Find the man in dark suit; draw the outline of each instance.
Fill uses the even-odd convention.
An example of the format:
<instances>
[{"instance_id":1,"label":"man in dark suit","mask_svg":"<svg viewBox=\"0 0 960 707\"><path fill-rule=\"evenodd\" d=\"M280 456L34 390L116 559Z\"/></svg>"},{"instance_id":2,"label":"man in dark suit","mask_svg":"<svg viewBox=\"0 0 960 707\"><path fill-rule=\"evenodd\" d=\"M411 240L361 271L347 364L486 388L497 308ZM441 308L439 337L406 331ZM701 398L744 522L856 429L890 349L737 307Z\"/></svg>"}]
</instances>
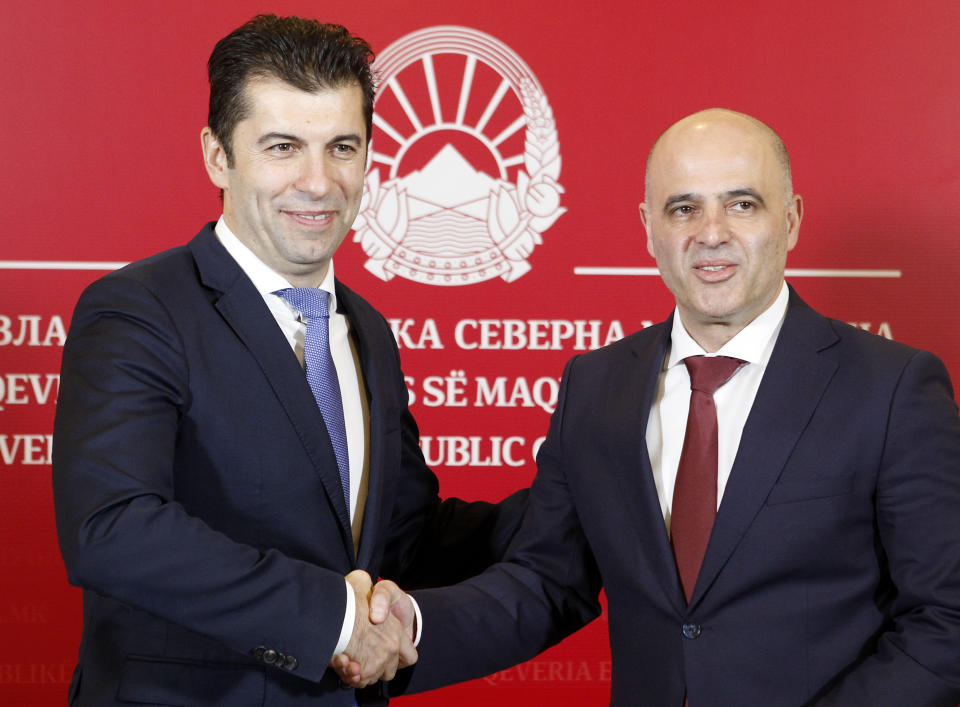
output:
<instances>
[{"instance_id":1,"label":"man in dark suit","mask_svg":"<svg viewBox=\"0 0 960 707\"><path fill-rule=\"evenodd\" d=\"M598 613L597 592L606 589L613 663L611 704L661 707L954 706L960 701L960 425L947 372L935 356L875 336L813 312L784 281L787 254L797 242L803 203L792 191L788 155L773 130L747 115L714 108L682 119L658 138L648 161L646 201L640 207L650 250L677 305L669 320L568 362L531 493L529 510L504 562L457 587L413 593L422 610L424 633L418 665L401 673L409 691L486 674L531 657ZM689 390L702 361L733 362L715 393ZM696 443L687 423L703 431L702 396L716 424L713 444ZM696 478L688 460L698 453L710 458L710 476ZM399 598L394 613L403 615L406 603ZM373 601L391 596L387 586ZM697 523L706 531L697 542Z\"/></svg>"},{"instance_id":2,"label":"man in dark suit","mask_svg":"<svg viewBox=\"0 0 960 707\"><path fill-rule=\"evenodd\" d=\"M333 277L332 257L351 226L360 204L373 101L369 46L340 27L295 18L257 17L219 42L210 58L210 118L201 135L206 169L223 196L223 216L187 244L114 272L88 287L77 305L65 350L56 422L53 476L59 538L70 581L82 587L85 625L69 701L75 705L145 704L208 705L383 704L378 684L355 692L327 665L342 651L364 663L363 673L343 673L356 687L366 687L416 659L411 621L368 621L369 576L393 577L406 584L459 581L498 559L523 515L523 493L498 506L439 500L437 480L422 460L394 338L383 316ZM303 292L326 303L330 320L297 304ZM312 342L318 322L328 343L317 349ZM328 357L336 370L317 374Z\"/></svg>"}]
</instances>

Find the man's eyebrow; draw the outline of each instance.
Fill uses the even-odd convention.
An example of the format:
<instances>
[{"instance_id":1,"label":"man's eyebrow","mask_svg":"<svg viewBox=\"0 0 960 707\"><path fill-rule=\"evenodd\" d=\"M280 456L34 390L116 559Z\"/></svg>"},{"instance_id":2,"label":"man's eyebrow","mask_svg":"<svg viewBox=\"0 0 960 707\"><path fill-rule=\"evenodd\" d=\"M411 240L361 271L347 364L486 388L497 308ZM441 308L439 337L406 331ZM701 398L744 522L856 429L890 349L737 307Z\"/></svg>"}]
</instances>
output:
<instances>
[{"instance_id":1,"label":"man's eyebrow","mask_svg":"<svg viewBox=\"0 0 960 707\"><path fill-rule=\"evenodd\" d=\"M358 144L362 141L360 136L354 133L349 134L345 134L336 136L331 139L328 144L332 144L348 142L352 142Z\"/></svg>"},{"instance_id":2,"label":"man's eyebrow","mask_svg":"<svg viewBox=\"0 0 960 707\"><path fill-rule=\"evenodd\" d=\"M689 201L700 201L700 195L693 193L683 193L671 195L664 202L663 210L666 211L677 203Z\"/></svg>"},{"instance_id":3,"label":"man's eyebrow","mask_svg":"<svg viewBox=\"0 0 960 707\"><path fill-rule=\"evenodd\" d=\"M743 188L732 190L725 193L726 198L746 197L750 197L757 201L760 206L765 206L764 198L755 190L748 187Z\"/></svg>"},{"instance_id":4,"label":"man's eyebrow","mask_svg":"<svg viewBox=\"0 0 960 707\"><path fill-rule=\"evenodd\" d=\"M279 142L302 143L302 141L299 137L289 134L277 132L272 132L263 135L258 139L257 144L260 145L271 142Z\"/></svg>"}]
</instances>

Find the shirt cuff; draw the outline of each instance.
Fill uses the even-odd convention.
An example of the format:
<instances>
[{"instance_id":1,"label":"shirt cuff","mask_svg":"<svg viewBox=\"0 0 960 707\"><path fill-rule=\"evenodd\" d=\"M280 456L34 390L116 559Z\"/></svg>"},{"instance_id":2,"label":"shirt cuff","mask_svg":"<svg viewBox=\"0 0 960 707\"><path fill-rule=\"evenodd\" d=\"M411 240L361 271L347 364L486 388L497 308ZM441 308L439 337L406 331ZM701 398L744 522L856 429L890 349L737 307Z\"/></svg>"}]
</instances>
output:
<instances>
[{"instance_id":1,"label":"shirt cuff","mask_svg":"<svg viewBox=\"0 0 960 707\"><path fill-rule=\"evenodd\" d=\"M347 592L345 614L339 639L334 650L334 655L344 652L353 633L354 626L356 615L356 598L352 587L349 582L345 579L345 584ZM417 615L419 619L419 609L417 609Z\"/></svg>"},{"instance_id":2,"label":"shirt cuff","mask_svg":"<svg viewBox=\"0 0 960 707\"><path fill-rule=\"evenodd\" d=\"M422 628L423 626L422 615L418 604L412 595L408 594L407 595L413 606L415 613L415 634L413 642L414 648L419 645L422 635Z\"/></svg>"}]
</instances>

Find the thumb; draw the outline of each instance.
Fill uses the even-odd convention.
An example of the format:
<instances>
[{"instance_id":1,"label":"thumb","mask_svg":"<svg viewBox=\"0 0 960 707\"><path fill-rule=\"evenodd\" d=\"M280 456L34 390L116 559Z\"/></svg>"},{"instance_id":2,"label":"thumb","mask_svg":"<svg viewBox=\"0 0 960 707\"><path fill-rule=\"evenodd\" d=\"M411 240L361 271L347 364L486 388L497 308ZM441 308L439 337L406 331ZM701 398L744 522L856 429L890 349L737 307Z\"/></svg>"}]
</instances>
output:
<instances>
[{"instance_id":1,"label":"thumb","mask_svg":"<svg viewBox=\"0 0 960 707\"><path fill-rule=\"evenodd\" d=\"M404 597L405 593L393 582L388 580L382 580L374 587L370 602L370 621L375 624L379 624L386 620L390 613L392 604Z\"/></svg>"},{"instance_id":2,"label":"thumb","mask_svg":"<svg viewBox=\"0 0 960 707\"><path fill-rule=\"evenodd\" d=\"M366 571L358 569L351 572L345 577L357 593L366 598L369 594L372 587L372 581L369 574Z\"/></svg>"}]
</instances>

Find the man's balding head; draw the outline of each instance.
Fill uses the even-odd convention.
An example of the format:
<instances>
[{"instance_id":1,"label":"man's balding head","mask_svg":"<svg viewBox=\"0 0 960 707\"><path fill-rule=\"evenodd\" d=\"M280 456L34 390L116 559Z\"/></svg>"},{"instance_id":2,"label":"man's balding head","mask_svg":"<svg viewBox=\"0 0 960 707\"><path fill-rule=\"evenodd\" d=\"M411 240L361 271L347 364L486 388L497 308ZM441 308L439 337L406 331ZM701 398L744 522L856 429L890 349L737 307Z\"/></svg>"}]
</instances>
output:
<instances>
[{"instance_id":1,"label":"man's balding head","mask_svg":"<svg viewBox=\"0 0 960 707\"><path fill-rule=\"evenodd\" d=\"M655 141L649 153L646 165L645 192L649 193L651 164L655 153L662 140L672 132L677 132L696 125L705 125L711 121L719 121L728 120L732 122L741 121L755 129L770 141L770 145L781 167L785 197L789 199L793 192L791 167L789 155L785 145L779 135L765 123L749 115L723 108L709 108L685 117L675 123L662 132Z\"/></svg>"},{"instance_id":2,"label":"man's balding head","mask_svg":"<svg viewBox=\"0 0 960 707\"><path fill-rule=\"evenodd\" d=\"M662 278L675 297L684 327L707 351L716 351L774 302L782 287L787 253L796 244L802 212L801 198L792 193L788 156L781 140L766 124L742 113L721 109L702 110L677 122L659 136L648 158L645 201L639 208L646 232L648 252L656 259Z\"/></svg>"}]
</instances>

